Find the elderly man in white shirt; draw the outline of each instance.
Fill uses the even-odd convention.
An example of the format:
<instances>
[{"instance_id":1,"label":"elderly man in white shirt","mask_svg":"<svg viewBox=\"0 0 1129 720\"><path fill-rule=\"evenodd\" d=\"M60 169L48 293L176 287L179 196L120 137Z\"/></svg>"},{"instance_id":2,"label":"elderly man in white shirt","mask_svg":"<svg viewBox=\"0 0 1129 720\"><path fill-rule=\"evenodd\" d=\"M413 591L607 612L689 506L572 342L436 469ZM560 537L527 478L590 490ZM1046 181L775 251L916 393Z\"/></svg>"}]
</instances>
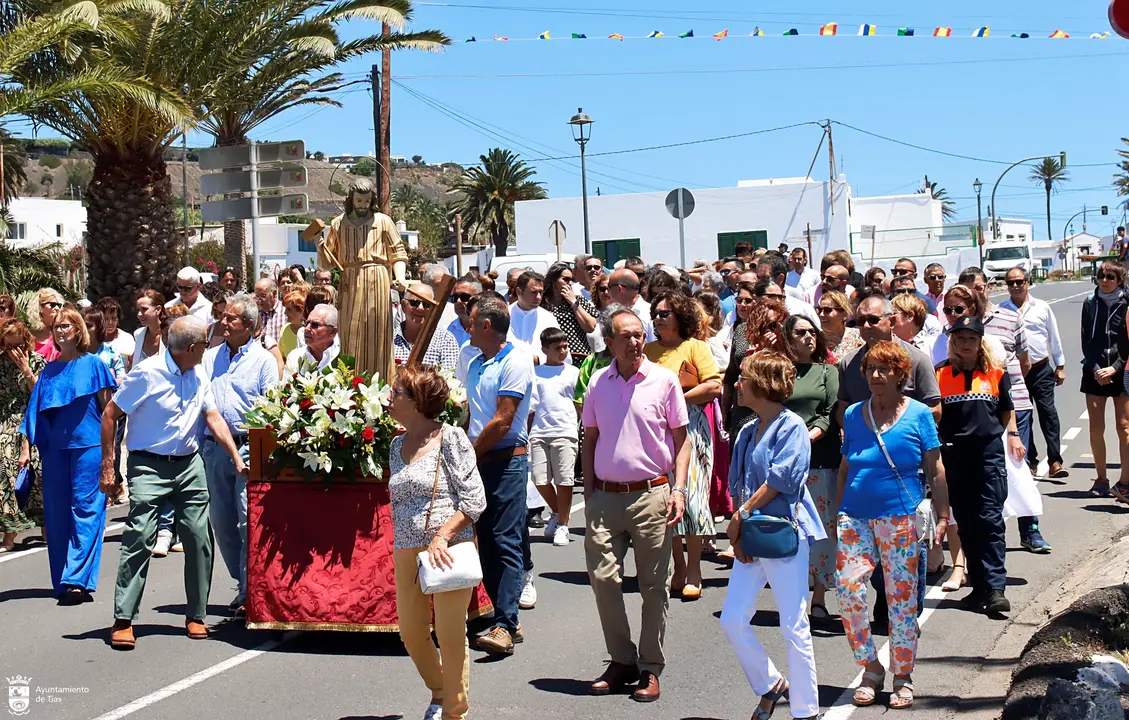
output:
<instances>
[{"instance_id":1,"label":"elderly man in white shirt","mask_svg":"<svg viewBox=\"0 0 1129 720\"><path fill-rule=\"evenodd\" d=\"M123 416L129 416L125 439L128 452L127 471L130 489L130 508L122 540L114 604L115 621L111 633L111 648L130 651L136 645L132 624L137 617L156 536L159 511L166 499L173 502L185 551L186 629L191 640L208 638L206 619L213 560L208 516L209 496L203 461L200 455L200 430L205 423L220 447L231 457L237 473L244 474L247 468L216 405L210 383L199 366L208 347L206 323L196 317L185 317L175 320L169 329L167 349L139 363L125 378L101 417L101 442L103 453L100 488L108 494L114 487L113 447L116 425Z\"/></svg>"},{"instance_id":2,"label":"elderly man in white shirt","mask_svg":"<svg viewBox=\"0 0 1129 720\"><path fill-rule=\"evenodd\" d=\"M325 304L319 304L311 311L304 326L306 344L295 349L287 357L284 373L284 378L299 373L320 372L337 358L340 352L340 345L335 341L338 333L338 312L335 307Z\"/></svg>"},{"instance_id":3,"label":"elderly man in white shirt","mask_svg":"<svg viewBox=\"0 0 1129 720\"><path fill-rule=\"evenodd\" d=\"M178 292L177 297L166 303L166 307L170 308L178 304L183 304L188 307L192 315L203 320L209 324L212 319L212 303L200 293L201 283L201 277L199 271L192 267L184 267L177 273L176 282Z\"/></svg>"},{"instance_id":4,"label":"elderly man in white shirt","mask_svg":"<svg viewBox=\"0 0 1129 720\"><path fill-rule=\"evenodd\" d=\"M510 325L507 337L508 341L522 347L540 363L545 362L545 356L541 347L540 338L542 332L549 327L560 327L553 313L540 306L544 293L544 276L534 271L525 271L517 278L515 291L518 300L509 306ZM566 364L571 364L571 358L566 358Z\"/></svg>"},{"instance_id":5,"label":"elderly man in white shirt","mask_svg":"<svg viewBox=\"0 0 1129 720\"><path fill-rule=\"evenodd\" d=\"M797 292L795 288L790 288L785 285L785 279L787 272L787 265L782 256L777 253L770 252L761 256L756 267L757 279L769 279L785 292L785 304L789 315L799 315L810 321L816 329L821 329L821 323L817 313L812 305L795 296Z\"/></svg>"},{"instance_id":6,"label":"elderly man in white shirt","mask_svg":"<svg viewBox=\"0 0 1129 720\"><path fill-rule=\"evenodd\" d=\"M1029 359L1031 366L1024 379L1038 414L1039 423L1047 445L1048 475L1054 478L1066 477L1069 473L1064 467L1060 445L1060 421L1055 405L1055 388L1065 382L1065 358L1054 313L1047 302L1034 297L1029 292L1029 280L1026 269L1017 267L1008 271L1006 277L1009 299L1000 304L1003 308L1017 312L1026 334ZM1027 455L1029 465L1037 467L1038 462L1036 445L1033 431Z\"/></svg>"},{"instance_id":7,"label":"elderly man in white shirt","mask_svg":"<svg viewBox=\"0 0 1129 720\"><path fill-rule=\"evenodd\" d=\"M786 286L795 288L803 294L820 284L820 274L807 266L808 262L807 253L805 249L797 247L793 249L789 255L788 262L790 268L785 281Z\"/></svg>"}]
</instances>

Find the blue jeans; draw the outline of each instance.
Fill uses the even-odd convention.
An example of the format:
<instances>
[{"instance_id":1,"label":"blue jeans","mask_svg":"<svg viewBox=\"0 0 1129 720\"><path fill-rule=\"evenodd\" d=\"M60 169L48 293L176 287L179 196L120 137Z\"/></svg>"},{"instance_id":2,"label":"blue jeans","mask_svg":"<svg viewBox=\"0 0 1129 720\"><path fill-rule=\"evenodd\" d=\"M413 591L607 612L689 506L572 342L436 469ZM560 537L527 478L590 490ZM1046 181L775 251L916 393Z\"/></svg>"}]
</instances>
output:
<instances>
[{"instance_id":1,"label":"blue jeans","mask_svg":"<svg viewBox=\"0 0 1129 720\"><path fill-rule=\"evenodd\" d=\"M477 524L484 585L494 604L496 624L514 634L518 625L519 599L522 588L529 542L527 527L526 483L528 468L528 456L523 455L478 465L484 483L487 505Z\"/></svg>"},{"instance_id":2,"label":"blue jeans","mask_svg":"<svg viewBox=\"0 0 1129 720\"><path fill-rule=\"evenodd\" d=\"M1015 413L1017 429L1025 449L1030 452L1032 438L1033 410L1016 410ZM1038 518L1032 517L1018 517L1017 521L1021 537L1025 537L1033 530L1038 530Z\"/></svg>"},{"instance_id":3,"label":"blue jeans","mask_svg":"<svg viewBox=\"0 0 1129 720\"><path fill-rule=\"evenodd\" d=\"M201 451L206 473L209 498L209 515L214 541L232 579L238 581L238 597L246 597L247 492L246 479L235 471L234 463L228 452L209 437L204 440ZM239 448L245 462L249 462L249 449L244 440Z\"/></svg>"},{"instance_id":4,"label":"blue jeans","mask_svg":"<svg viewBox=\"0 0 1129 720\"><path fill-rule=\"evenodd\" d=\"M159 510L158 527L158 532L166 530L172 532L175 538L174 521L175 521L174 512L175 509L171 501L166 500L162 504Z\"/></svg>"}]
</instances>

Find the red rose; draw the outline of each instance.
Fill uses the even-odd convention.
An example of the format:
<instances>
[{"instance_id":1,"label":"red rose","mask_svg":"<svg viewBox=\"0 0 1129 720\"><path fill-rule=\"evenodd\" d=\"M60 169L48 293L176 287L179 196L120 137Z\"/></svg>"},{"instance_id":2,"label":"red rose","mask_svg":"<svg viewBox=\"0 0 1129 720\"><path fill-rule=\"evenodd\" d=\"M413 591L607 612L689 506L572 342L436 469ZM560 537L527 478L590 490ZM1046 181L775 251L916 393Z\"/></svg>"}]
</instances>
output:
<instances>
[{"instance_id":1,"label":"red rose","mask_svg":"<svg viewBox=\"0 0 1129 720\"><path fill-rule=\"evenodd\" d=\"M375 432L373 428L369 427L365 427L362 431L361 435L363 440L366 442L372 442L375 438Z\"/></svg>"},{"instance_id":2,"label":"red rose","mask_svg":"<svg viewBox=\"0 0 1129 720\"><path fill-rule=\"evenodd\" d=\"M266 427L267 430L273 432L276 430L275 426L272 424L268 424Z\"/></svg>"},{"instance_id":3,"label":"red rose","mask_svg":"<svg viewBox=\"0 0 1129 720\"><path fill-rule=\"evenodd\" d=\"M359 388L364 382L364 378L359 376L355 376L352 381L352 387L355 389Z\"/></svg>"},{"instance_id":4,"label":"red rose","mask_svg":"<svg viewBox=\"0 0 1129 720\"><path fill-rule=\"evenodd\" d=\"M349 443L349 439L345 436L341 436L338 440L338 445L341 447L346 447Z\"/></svg>"},{"instance_id":5,"label":"red rose","mask_svg":"<svg viewBox=\"0 0 1129 720\"><path fill-rule=\"evenodd\" d=\"M331 408L327 410L327 414L328 416L331 420L335 419L337 413L338 412L334 409Z\"/></svg>"},{"instance_id":6,"label":"red rose","mask_svg":"<svg viewBox=\"0 0 1129 720\"><path fill-rule=\"evenodd\" d=\"M300 409L304 411L309 409L313 404L312 400L308 399L302 399L299 404Z\"/></svg>"}]
</instances>

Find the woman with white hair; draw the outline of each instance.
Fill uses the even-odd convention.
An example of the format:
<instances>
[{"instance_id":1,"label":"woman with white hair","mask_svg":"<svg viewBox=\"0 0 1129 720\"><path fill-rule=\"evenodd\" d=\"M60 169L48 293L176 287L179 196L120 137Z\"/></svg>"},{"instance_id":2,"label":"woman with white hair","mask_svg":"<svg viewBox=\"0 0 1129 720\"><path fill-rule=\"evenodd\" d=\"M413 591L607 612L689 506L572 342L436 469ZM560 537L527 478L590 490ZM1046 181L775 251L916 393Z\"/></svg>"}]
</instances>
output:
<instances>
[{"instance_id":1,"label":"woman with white hair","mask_svg":"<svg viewBox=\"0 0 1129 720\"><path fill-rule=\"evenodd\" d=\"M59 312L63 306L64 302L60 293L52 288L41 288L34 299L30 302L27 311L29 328L35 339L35 352L42 356L48 363L59 357L59 351L54 342L51 329Z\"/></svg>"}]
</instances>

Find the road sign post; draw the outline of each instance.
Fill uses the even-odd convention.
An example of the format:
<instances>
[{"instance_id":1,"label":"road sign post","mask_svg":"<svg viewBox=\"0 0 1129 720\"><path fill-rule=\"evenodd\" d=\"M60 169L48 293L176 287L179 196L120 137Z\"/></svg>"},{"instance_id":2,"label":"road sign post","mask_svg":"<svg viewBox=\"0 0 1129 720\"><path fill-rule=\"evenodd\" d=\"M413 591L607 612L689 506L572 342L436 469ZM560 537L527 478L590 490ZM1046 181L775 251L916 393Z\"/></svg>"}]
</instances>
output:
<instances>
[{"instance_id":1,"label":"road sign post","mask_svg":"<svg viewBox=\"0 0 1129 720\"><path fill-rule=\"evenodd\" d=\"M684 219L692 214L695 207L695 201L691 192L685 188L677 188L669 193L664 201L668 212L679 221L680 260L682 269L687 267L686 263Z\"/></svg>"},{"instance_id":2,"label":"road sign post","mask_svg":"<svg viewBox=\"0 0 1129 720\"><path fill-rule=\"evenodd\" d=\"M561 261L561 251L566 239L566 229L564 224L559 220L554 220L551 224L549 229L550 239L556 248L557 261Z\"/></svg>"}]
</instances>

